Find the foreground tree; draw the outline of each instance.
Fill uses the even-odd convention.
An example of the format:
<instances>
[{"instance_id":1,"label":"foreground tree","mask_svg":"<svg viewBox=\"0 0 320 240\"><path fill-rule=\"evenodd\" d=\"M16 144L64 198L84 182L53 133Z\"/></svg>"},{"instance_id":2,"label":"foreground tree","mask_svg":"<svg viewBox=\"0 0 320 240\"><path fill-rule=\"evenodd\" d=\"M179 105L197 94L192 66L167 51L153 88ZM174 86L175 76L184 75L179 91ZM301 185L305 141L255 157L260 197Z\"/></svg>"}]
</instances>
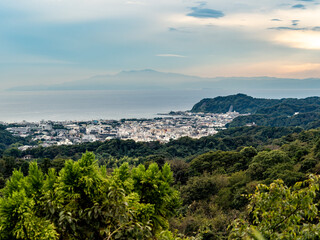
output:
<instances>
[{"instance_id":1,"label":"foreground tree","mask_svg":"<svg viewBox=\"0 0 320 240\"><path fill-rule=\"evenodd\" d=\"M319 176L315 176L311 175L308 180L302 182L298 182L292 187L285 186L282 180L276 180L269 186L261 184L257 188L254 194L250 196L250 201L248 214L245 218L237 219L234 223L229 239L279 239L319 239L320 231L320 227L318 211L318 203L317 194L319 190Z\"/></svg>"},{"instance_id":2,"label":"foreground tree","mask_svg":"<svg viewBox=\"0 0 320 240\"><path fill-rule=\"evenodd\" d=\"M35 163L30 166L28 177L24 177L20 171L14 171L11 178L7 181L6 186L1 192L3 196L0 200L0 239L24 239L37 240L35 239L43 240L47 239L49 240L58 239L58 233L55 226L47 218L40 215L36 210L38 207L39 197L41 194L41 190L43 182L43 176Z\"/></svg>"},{"instance_id":3,"label":"foreground tree","mask_svg":"<svg viewBox=\"0 0 320 240\"><path fill-rule=\"evenodd\" d=\"M155 163L147 169L141 166L130 170L127 164L122 165L119 169L115 169L112 175L108 175L106 169L99 167L92 153L85 153L77 163L69 159L58 175L54 169L49 169L48 174L44 175L35 162L30 165L28 177L24 177L20 171L15 171L3 190L0 202L0 239L28 239L32 240L45 239L61 239L65 240L82 239L108 240L113 239L151 239L161 235L162 231L168 228L167 219L174 211L178 201L178 193L169 186L173 182L171 169L166 164L161 171Z\"/></svg>"}]
</instances>

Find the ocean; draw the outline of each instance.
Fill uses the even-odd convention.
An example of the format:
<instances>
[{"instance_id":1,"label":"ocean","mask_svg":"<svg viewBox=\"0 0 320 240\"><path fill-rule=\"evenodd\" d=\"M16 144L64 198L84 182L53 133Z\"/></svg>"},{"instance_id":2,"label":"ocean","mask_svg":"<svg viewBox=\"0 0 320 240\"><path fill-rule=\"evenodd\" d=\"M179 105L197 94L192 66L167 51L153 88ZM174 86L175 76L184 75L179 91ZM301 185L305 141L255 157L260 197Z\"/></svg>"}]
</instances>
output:
<instances>
[{"instance_id":1,"label":"ocean","mask_svg":"<svg viewBox=\"0 0 320 240\"><path fill-rule=\"evenodd\" d=\"M191 109L193 105L204 97L208 97L212 95L206 91L145 91L52 91L22 92L0 92L0 121L9 122L50 120L58 121L69 120L113 119L118 120L122 118L152 118L157 116L157 113L166 113L172 110L187 110Z\"/></svg>"},{"instance_id":2,"label":"ocean","mask_svg":"<svg viewBox=\"0 0 320 240\"><path fill-rule=\"evenodd\" d=\"M212 98L218 96L223 96L238 93L233 90L224 90L218 89L214 90L208 89L200 90L163 90L119 91L63 91L11 92L6 91L0 92L0 121L7 122L20 122L24 120L29 121L52 120L56 121L73 120L111 119L118 120L124 118L152 118L157 116L157 113L167 113L172 110L176 111L181 110L190 110L194 104L204 98ZM285 97L303 97L319 95L317 90L311 91L296 90L287 92L271 90L253 90L250 92L246 92L246 94L256 97L278 98Z\"/></svg>"}]
</instances>

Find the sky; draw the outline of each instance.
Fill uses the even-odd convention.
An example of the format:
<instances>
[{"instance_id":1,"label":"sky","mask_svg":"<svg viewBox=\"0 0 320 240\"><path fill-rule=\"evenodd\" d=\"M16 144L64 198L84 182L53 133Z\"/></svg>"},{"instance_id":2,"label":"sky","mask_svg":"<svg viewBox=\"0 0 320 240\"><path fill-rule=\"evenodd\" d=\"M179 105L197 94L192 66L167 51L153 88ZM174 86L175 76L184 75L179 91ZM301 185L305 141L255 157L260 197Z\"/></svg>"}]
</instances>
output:
<instances>
[{"instance_id":1,"label":"sky","mask_svg":"<svg viewBox=\"0 0 320 240\"><path fill-rule=\"evenodd\" d=\"M38 84L52 84L83 79L102 74L114 74L123 70L152 69L165 72L172 72L205 77L230 76L265 76L299 78L320 77L320 0L219 0L202 1L180 0L21 0L0 0L0 82L2 86L10 87L19 85Z\"/></svg>"}]
</instances>

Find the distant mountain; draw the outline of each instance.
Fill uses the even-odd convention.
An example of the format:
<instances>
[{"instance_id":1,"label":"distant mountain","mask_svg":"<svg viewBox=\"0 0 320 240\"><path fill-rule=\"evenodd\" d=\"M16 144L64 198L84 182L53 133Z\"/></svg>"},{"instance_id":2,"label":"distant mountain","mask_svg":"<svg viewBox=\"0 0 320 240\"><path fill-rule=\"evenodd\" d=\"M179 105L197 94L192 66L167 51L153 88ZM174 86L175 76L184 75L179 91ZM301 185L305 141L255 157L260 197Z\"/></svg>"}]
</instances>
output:
<instances>
[{"instance_id":1,"label":"distant mountain","mask_svg":"<svg viewBox=\"0 0 320 240\"><path fill-rule=\"evenodd\" d=\"M284 89L286 90L291 89L320 89L320 79L291 79L283 78L261 77L227 77L205 78L174 73L169 73L161 72L149 69L144 70L134 71L123 71L114 75L101 75L82 80L50 85L40 85L20 86L7 89L10 91L34 91L79 90L139 90L143 89L147 90L168 89L213 89L217 90L221 89L234 90L238 92L244 92L247 90L257 89L270 90L275 89L279 90Z\"/></svg>"},{"instance_id":2,"label":"distant mountain","mask_svg":"<svg viewBox=\"0 0 320 240\"><path fill-rule=\"evenodd\" d=\"M300 99L294 98L272 99L255 98L242 94L237 94L223 97L209 98L201 100L200 102L194 105L191 111L194 112L201 112L224 113L230 109L230 105L236 111L243 114L246 113L250 113L250 115L237 117L227 127L234 127L243 126L249 124L255 124L261 126L286 127L287 126L299 126L308 129L320 127L320 97L311 97Z\"/></svg>"},{"instance_id":3,"label":"distant mountain","mask_svg":"<svg viewBox=\"0 0 320 240\"><path fill-rule=\"evenodd\" d=\"M7 90L11 91L44 91L67 90L121 90L150 89L178 89L185 84L192 84L197 82L206 81L206 79L204 78L173 73L165 73L147 69L146 70L136 71L123 71L117 74L113 75L101 75L92 77L88 79L81 80L59 84L51 85L38 85L24 86L14 87Z\"/></svg>"}]
</instances>

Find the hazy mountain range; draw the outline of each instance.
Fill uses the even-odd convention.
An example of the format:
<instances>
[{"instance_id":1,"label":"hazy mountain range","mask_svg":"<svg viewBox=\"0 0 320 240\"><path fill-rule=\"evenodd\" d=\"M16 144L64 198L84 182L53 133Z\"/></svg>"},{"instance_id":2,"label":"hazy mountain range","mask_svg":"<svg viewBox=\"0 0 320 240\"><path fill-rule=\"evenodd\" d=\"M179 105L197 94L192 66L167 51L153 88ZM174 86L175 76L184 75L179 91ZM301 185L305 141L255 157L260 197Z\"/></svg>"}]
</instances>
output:
<instances>
[{"instance_id":1,"label":"hazy mountain range","mask_svg":"<svg viewBox=\"0 0 320 240\"><path fill-rule=\"evenodd\" d=\"M279 90L284 89L288 90L289 89L320 89L320 78L295 79L267 77L227 77L205 78L173 73L166 73L148 69L144 70L134 71L123 71L114 75L105 75L95 76L88 79L51 85L40 85L20 86L7 89L9 91L34 91L79 90L137 90L176 89L223 89L236 90L239 92L250 89L275 89Z\"/></svg>"}]
</instances>

